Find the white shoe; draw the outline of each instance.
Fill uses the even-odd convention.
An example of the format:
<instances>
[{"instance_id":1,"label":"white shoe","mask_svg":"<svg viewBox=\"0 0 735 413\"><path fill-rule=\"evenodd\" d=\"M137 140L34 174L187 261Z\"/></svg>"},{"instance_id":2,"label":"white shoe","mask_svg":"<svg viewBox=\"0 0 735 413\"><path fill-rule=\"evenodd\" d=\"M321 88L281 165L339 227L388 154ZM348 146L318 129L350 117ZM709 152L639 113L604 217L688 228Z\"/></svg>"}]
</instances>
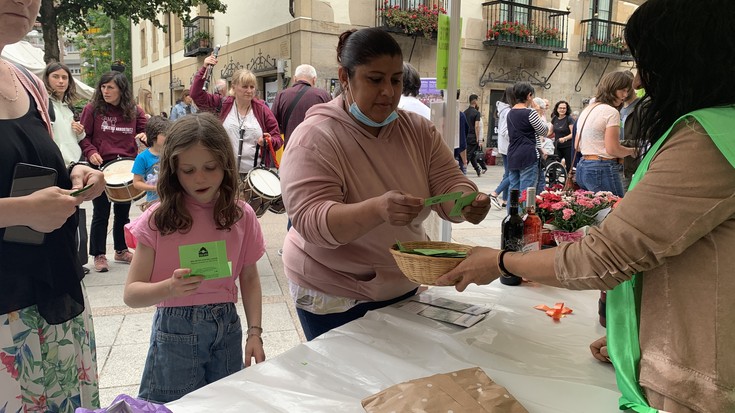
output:
<instances>
[{"instance_id":1,"label":"white shoe","mask_svg":"<svg viewBox=\"0 0 735 413\"><path fill-rule=\"evenodd\" d=\"M497 196L494 196L489 194L491 203L496 209L501 210L503 209L503 207L499 200Z\"/></svg>"}]
</instances>

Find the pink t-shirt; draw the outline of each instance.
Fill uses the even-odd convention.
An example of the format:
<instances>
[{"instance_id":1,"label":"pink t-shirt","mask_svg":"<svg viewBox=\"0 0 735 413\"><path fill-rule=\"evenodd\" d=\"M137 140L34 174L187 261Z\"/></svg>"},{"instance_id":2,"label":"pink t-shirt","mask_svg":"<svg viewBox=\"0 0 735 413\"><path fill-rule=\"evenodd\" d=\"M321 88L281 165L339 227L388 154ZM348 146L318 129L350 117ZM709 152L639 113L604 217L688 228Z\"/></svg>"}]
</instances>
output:
<instances>
[{"instance_id":1,"label":"pink t-shirt","mask_svg":"<svg viewBox=\"0 0 735 413\"><path fill-rule=\"evenodd\" d=\"M620 115L618 110L611 106L606 104L600 104L596 106L591 106L583 111L577 121L578 128L581 128L581 137L579 141L579 149L582 155L595 155L607 158L616 158L606 152L604 142L605 130L610 127L620 127ZM588 120L585 119L589 116Z\"/></svg>"},{"instance_id":2,"label":"pink t-shirt","mask_svg":"<svg viewBox=\"0 0 735 413\"><path fill-rule=\"evenodd\" d=\"M174 298L158 303L157 307L176 307L231 302L235 304L238 300L238 289L235 282L243 268L248 265L255 264L265 251L265 244L260 225L254 212L250 206L242 201L238 201L244 216L232 226L229 231L217 230L213 216L214 201L207 204L199 203L186 195L186 207L192 218L192 228L186 233L177 233L161 236L153 221L149 219L160 204L155 204L134 221L126 225L126 229L141 243L154 249L155 255L151 282L157 282L170 278L174 270L180 268L178 246L183 245L222 240L226 241L227 257L232 263L232 277L204 281L195 294L186 297Z\"/></svg>"}]
</instances>

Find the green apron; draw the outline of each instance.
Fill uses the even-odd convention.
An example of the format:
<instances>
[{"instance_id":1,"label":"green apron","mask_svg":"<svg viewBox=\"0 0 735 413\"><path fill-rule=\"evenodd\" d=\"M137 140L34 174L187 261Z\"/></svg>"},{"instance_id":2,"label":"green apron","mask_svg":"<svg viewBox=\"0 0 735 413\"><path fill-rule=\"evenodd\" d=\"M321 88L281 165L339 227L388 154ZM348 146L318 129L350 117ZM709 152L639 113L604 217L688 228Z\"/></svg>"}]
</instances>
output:
<instances>
[{"instance_id":1,"label":"green apron","mask_svg":"<svg viewBox=\"0 0 735 413\"><path fill-rule=\"evenodd\" d=\"M608 351L616 372L617 385L622 394L618 404L621 410L630 409L639 413L655 413L659 411L649 406L639 384L639 368L640 356L639 333L640 302L642 287L642 274L634 274L631 280L622 283L607 293L607 337ZM735 106L700 109L680 117L669 129L651 148L641 162L631 182L629 189L632 189L643 176L649 167L651 160L669 135L674 126L689 117L696 119L703 127L717 147L735 169Z\"/></svg>"}]
</instances>

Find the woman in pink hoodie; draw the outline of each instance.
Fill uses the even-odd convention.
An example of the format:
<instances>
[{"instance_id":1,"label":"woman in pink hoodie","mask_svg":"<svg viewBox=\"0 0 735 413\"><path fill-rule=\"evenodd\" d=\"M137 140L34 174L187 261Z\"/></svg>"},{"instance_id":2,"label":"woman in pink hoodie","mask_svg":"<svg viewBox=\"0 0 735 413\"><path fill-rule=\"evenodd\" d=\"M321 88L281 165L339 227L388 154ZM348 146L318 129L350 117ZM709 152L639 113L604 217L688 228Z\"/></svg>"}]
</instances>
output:
<instances>
[{"instance_id":1,"label":"woman in pink hoodie","mask_svg":"<svg viewBox=\"0 0 735 413\"><path fill-rule=\"evenodd\" d=\"M454 204L450 202L425 207L424 198L451 192L474 193L478 187L458 170L451 151L432 122L417 114L397 109L402 90L403 64L401 48L390 35L377 27L342 33L337 48L340 84L344 93L330 102L314 106L291 136L280 170L284 202L294 225L285 239L283 250L284 267L305 335L310 340L331 329L358 318L370 310L385 306L415 294L418 286L403 276L388 250L395 241L428 240L422 224L433 208L443 219L454 222L469 221L477 224L486 216L490 203L489 196L481 194L457 216L448 216Z\"/></svg>"}]
</instances>

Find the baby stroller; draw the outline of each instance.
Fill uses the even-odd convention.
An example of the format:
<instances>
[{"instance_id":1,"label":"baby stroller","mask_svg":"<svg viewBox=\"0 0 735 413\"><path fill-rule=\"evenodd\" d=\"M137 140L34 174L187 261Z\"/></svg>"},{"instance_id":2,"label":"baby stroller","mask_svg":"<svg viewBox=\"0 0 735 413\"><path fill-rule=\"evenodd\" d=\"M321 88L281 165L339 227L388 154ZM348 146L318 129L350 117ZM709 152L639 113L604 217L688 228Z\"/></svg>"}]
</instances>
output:
<instances>
[{"instance_id":1,"label":"baby stroller","mask_svg":"<svg viewBox=\"0 0 735 413\"><path fill-rule=\"evenodd\" d=\"M548 157L543 162L543 172L542 176L545 184L545 188L548 189L559 185L564 188L567 178L567 172L565 166L560 161L560 157L554 154L546 156Z\"/></svg>"}]
</instances>

